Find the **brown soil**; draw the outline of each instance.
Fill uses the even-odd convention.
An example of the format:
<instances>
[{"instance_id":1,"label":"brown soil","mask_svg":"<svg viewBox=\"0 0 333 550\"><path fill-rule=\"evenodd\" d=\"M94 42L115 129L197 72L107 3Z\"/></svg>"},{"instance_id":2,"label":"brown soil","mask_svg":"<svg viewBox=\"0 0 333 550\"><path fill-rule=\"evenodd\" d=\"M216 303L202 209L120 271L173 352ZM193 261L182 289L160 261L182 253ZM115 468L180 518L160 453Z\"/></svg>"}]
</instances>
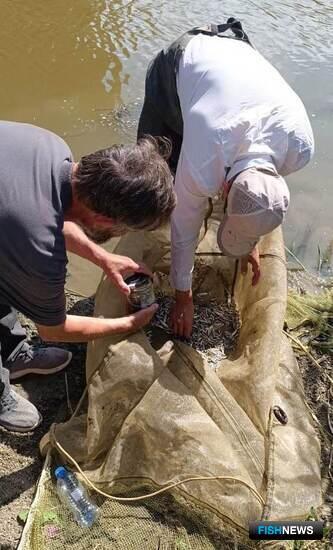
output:
<instances>
[{"instance_id":1,"label":"brown soil","mask_svg":"<svg viewBox=\"0 0 333 550\"><path fill-rule=\"evenodd\" d=\"M307 403L311 408L316 427L317 432L321 442L321 462L322 480L323 504L317 515L317 519L325 522L329 531L325 538L325 542L320 543L310 548L327 549L333 548L333 483L333 434L332 430L333 422L333 387L328 377L333 380L333 364L332 357L315 355L320 362L321 369L317 368L312 361L305 356L298 356L298 361L303 379Z\"/></svg>"},{"instance_id":2,"label":"brown soil","mask_svg":"<svg viewBox=\"0 0 333 550\"><path fill-rule=\"evenodd\" d=\"M311 353L320 365L320 367L305 354L296 347L294 350L302 375L306 399L312 415L321 444L321 462L322 482L323 504L321 508L315 515L316 519L324 521L326 526L326 534L323 542L311 543L311 550L330 550L333 546L333 383L333 354L327 355L323 354L311 347ZM302 295L307 293L314 294L332 287L332 279L322 279L306 273L298 271L293 273L288 271L288 286Z\"/></svg>"}]
</instances>

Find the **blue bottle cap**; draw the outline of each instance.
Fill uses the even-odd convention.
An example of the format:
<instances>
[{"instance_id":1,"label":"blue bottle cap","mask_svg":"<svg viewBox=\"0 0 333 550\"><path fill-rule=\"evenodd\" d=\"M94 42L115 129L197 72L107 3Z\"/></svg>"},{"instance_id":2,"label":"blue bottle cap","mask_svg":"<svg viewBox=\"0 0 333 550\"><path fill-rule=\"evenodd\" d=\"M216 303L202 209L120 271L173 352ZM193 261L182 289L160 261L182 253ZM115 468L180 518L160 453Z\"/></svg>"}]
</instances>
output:
<instances>
[{"instance_id":1,"label":"blue bottle cap","mask_svg":"<svg viewBox=\"0 0 333 550\"><path fill-rule=\"evenodd\" d=\"M61 466L56 468L55 472L54 472L57 479L64 479L68 474L68 473L65 467Z\"/></svg>"}]
</instances>

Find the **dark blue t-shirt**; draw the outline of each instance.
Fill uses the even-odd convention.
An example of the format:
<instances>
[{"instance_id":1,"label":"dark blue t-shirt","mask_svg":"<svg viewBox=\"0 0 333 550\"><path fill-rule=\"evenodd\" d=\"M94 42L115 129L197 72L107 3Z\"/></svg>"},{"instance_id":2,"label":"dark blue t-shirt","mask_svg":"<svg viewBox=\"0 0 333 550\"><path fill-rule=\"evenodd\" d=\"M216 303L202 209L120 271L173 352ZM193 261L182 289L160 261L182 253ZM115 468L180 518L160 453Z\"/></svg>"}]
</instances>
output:
<instances>
[{"instance_id":1,"label":"dark blue t-shirt","mask_svg":"<svg viewBox=\"0 0 333 550\"><path fill-rule=\"evenodd\" d=\"M0 121L0 304L6 304L15 308L37 323L50 326L60 324L64 321L66 317L64 288L65 282L67 258L63 233L64 213L70 207L72 199L71 182L72 154L68 146L61 138L46 130L27 124Z\"/></svg>"}]
</instances>

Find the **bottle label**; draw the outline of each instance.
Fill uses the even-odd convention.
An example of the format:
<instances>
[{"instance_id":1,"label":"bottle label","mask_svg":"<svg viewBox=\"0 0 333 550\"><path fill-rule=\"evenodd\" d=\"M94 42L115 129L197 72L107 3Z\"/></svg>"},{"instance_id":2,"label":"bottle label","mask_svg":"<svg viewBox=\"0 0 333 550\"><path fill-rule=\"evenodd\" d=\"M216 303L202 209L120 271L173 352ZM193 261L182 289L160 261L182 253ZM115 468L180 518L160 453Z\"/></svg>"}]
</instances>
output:
<instances>
[{"instance_id":1,"label":"bottle label","mask_svg":"<svg viewBox=\"0 0 333 550\"><path fill-rule=\"evenodd\" d=\"M78 502L82 497L82 493L80 489L78 488L76 488L71 494L71 496L75 502Z\"/></svg>"}]
</instances>

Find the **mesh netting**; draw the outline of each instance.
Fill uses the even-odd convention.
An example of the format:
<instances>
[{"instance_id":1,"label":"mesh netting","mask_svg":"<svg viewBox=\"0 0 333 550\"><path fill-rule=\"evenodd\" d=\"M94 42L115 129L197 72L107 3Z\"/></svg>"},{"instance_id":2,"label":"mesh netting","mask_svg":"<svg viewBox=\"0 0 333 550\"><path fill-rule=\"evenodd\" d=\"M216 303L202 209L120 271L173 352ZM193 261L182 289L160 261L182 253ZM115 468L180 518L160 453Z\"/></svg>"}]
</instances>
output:
<instances>
[{"instance_id":1,"label":"mesh netting","mask_svg":"<svg viewBox=\"0 0 333 550\"><path fill-rule=\"evenodd\" d=\"M94 500L99 507L99 516L95 524L89 529L82 528L74 521L70 511L64 507L58 498L55 485L51 475L52 464L48 456L33 509L19 548L21 550L82 550L83 548L95 550L113 549L118 550L195 550L234 549L235 545L240 550L250 548L250 545L240 543L238 536L225 535L212 528L208 528L204 517L188 504L184 507L169 494L162 495L142 502L129 504L111 501L95 495ZM152 488L147 486L139 494L149 493ZM136 496L136 492L131 492L128 496Z\"/></svg>"},{"instance_id":2,"label":"mesh netting","mask_svg":"<svg viewBox=\"0 0 333 550\"><path fill-rule=\"evenodd\" d=\"M232 198L232 203L231 207L232 213L245 215L246 214L250 214L262 211L264 206L258 202L258 198L255 199L251 197L251 195L243 191L243 189L236 187L235 191Z\"/></svg>"}]
</instances>

